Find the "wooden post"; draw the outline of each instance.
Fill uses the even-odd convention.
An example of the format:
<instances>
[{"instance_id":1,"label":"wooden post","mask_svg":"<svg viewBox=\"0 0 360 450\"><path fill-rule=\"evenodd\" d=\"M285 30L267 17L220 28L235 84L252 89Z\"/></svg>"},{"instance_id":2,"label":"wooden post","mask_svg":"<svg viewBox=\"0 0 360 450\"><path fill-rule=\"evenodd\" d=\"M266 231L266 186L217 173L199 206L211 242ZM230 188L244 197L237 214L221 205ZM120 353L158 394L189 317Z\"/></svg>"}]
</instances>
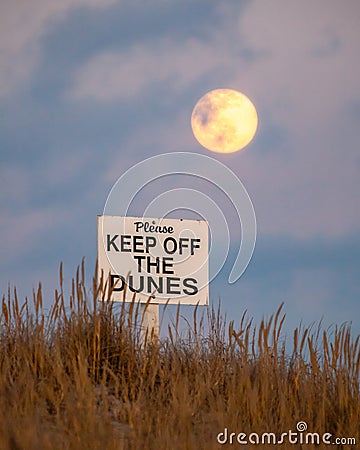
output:
<instances>
[{"instance_id":1,"label":"wooden post","mask_svg":"<svg viewBox=\"0 0 360 450\"><path fill-rule=\"evenodd\" d=\"M144 347L150 343L157 343L158 338L159 334L159 304L147 303L149 304L141 304L141 346Z\"/></svg>"}]
</instances>

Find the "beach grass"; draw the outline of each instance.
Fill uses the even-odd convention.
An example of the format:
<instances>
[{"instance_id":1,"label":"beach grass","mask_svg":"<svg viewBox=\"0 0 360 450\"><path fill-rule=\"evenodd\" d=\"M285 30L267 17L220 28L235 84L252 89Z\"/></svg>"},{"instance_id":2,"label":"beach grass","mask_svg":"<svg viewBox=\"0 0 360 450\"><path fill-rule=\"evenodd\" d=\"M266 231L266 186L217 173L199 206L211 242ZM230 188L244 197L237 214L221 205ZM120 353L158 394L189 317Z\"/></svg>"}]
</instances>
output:
<instances>
[{"instance_id":1,"label":"beach grass","mask_svg":"<svg viewBox=\"0 0 360 450\"><path fill-rule=\"evenodd\" d=\"M86 288L83 263L78 269L66 299L61 265L59 285L50 310L45 310L41 284L29 300L19 300L15 289L7 292L2 299L0 326L0 450L95 449L154 449L161 450L237 448L277 448L272 444L253 445L249 438L251 434L275 433L277 437L290 430L296 431L300 422L306 423L308 432L332 434L331 438L355 438L357 442L344 440L334 448L357 448L360 443L360 397L359 393L360 365L360 336L353 336L349 325L336 325L330 330L298 326L291 334L282 332L285 316L282 305L273 315L257 324L245 314L239 324L223 319L220 309L209 308L204 315L195 307L193 320L180 330L181 306L156 341L149 334L144 343L138 302L115 305L102 297L102 290L94 277L92 286ZM325 448L324 444L300 443L300 432L297 443L284 442L280 448ZM240 432L246 434L247 444L241 444L236 440ZM233 441L231 445L229 435L233 432Z\"/></svg>"}]
</instances>

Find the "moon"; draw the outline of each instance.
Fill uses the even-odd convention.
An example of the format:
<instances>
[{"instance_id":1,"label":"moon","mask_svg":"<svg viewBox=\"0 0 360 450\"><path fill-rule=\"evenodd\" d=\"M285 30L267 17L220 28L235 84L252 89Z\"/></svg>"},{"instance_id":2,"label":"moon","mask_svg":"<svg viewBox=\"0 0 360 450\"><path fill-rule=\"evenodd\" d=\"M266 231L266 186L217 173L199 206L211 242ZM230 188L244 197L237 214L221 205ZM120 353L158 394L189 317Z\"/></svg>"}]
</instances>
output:
<instances>
[{"instance_id":1,"label":"moon","mask_svg":"<svg viewBox=\"0 0 360 450\"><path fill-rule=\"evenodd\" d=\"M205 94L196 104L193 110L191 118L191 126L195 137L200 144L209 150L220 153L232 153L240 150L250 143L256 133L258 122L258 117L255 107L248 97L238 91L230 89L215 89Z\"/></svg>"}]
</instances>

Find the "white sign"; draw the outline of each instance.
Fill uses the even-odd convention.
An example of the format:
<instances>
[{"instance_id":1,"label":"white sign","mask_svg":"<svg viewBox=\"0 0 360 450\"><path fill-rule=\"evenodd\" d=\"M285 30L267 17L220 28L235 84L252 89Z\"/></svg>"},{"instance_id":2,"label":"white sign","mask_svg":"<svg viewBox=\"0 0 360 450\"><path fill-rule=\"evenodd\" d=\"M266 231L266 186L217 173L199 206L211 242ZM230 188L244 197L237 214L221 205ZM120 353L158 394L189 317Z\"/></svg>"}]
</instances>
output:
<instances>
[{"instance_id":1,"label":"white sign","mask_svg":"<svg viewBox=\"0 0 360 450\"><path fill-rule=\"evenodd\" d=\"M111 289L111 301L131 301L135 295L135 301L146 302L151 298L152 303L187 304L208 305L208 225L206 221L198 220L146 218L109 216L98 216L98 272L99 280L103 277L107 289Z\"/></svg>"}]
</instances>

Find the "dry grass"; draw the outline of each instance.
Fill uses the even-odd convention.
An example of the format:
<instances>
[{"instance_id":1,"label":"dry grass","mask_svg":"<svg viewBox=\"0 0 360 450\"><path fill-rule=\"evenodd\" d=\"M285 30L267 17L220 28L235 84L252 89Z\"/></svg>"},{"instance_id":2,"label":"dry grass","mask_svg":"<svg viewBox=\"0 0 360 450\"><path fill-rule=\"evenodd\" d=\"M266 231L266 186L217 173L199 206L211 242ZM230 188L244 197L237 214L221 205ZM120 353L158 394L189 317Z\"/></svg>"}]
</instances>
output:
<instances>
[{"instance_id":1,"label":"dry grass","mask_svg":"<svg viewBox=\"0 0 360 450\"><path fill-rule=\"evenodd\" d=\"M359 392L360 348L359 337L353 338L347 326L336 327L330 335L324 331L296 328L290 343L280 337L284 318L281 308L268 320L256 326L244 316L238 328L232 322L225 324L219 312L213 310L200 320L196 311L193 322L181 336L178 330L179 310L174 324L167 330L168 337L153 345L141 347L136 302L115 314L111 303L98 301L100 290L94 281L90 303L84 286L84 269L82 265L73 281L70 299L64 299L62 273L60 268L60 291L55 294L56 300L49 313L43 311L41 285L34 295L31 307L26 301L21 307L15 291L3 297L0 328L0 450L71 449L214 449L222 447L216 441L217 434L227 428L232 431L250 433L296 431L296 423L301 420L308 422L308 431L323 433L328 432L341 437L355 437L359 443L360 403ZM313 448L308 446L286 444L281 448ZM335 448L357 448L344 445Z\"/></svg>"}]
</instances>

